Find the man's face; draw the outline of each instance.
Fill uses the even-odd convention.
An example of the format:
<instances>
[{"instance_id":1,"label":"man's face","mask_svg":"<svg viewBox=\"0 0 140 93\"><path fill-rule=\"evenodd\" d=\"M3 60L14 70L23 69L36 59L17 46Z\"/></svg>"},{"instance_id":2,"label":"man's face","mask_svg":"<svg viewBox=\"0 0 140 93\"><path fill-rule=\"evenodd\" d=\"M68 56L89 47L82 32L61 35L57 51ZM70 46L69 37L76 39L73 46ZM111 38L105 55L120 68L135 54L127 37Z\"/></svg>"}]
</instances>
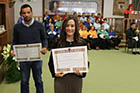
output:
<instances>
[{"instance_id":1,"label":"man's face","mask_svg":"<svg viewBox=\"0 0 140 93\"><path fill-rule=\"evenodd\" d=\"M136 28L136 24L132 24L131 26L133 30L134 29Z\"/></svg>"},{"instance_id":2,"label":"man's face","mask_svg":"<svg viewBox=\"0 0 140 93\"><path fill-rule=\"evenodd\" d=\"M95 15L96 14L92 13L92 17L95 17Z\"/></svg>"},{"instance_id":3,"label":"man's face","mask_svg":"<svg viewBox=\"0 0 140 93\"><path fill-rule=\"evenodd\" d=\"M25 23L30 23L31 22L33 13L32 12L30 8L28 6L27 8L23 8L21 14L21 15L24 19Z\"/></svg>"},{"instance_id":4,"label":"man's face","mask_svg":"<svg viewBox=\"0 0 140 93\"><path fill-rule=\"evenodd\" d=\"M104 26L101 26L101 30L104 30Z\"/></svg>"}]
</instances>

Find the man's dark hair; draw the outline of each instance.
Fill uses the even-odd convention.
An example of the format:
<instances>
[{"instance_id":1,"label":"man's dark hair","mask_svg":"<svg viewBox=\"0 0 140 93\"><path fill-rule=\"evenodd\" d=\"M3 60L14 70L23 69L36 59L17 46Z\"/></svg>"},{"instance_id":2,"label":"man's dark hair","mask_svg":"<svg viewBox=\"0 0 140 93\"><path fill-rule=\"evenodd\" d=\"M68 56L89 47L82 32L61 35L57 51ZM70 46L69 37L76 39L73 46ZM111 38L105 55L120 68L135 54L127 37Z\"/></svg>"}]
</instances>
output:
<instances>
[{"instance_id":1,"label":"man's dark hair","mask_svg":"<svg viewBox=\"0 0 140 93\"><path fill-rule=\"evenodd\" d=\"M107 18L102 19L105 21L107 21Z\"/></svg>"},{"instance_id":2,"label":"man's dark hair","mask_svg":"<svg viewBox=\"0 0 140 93\"><path fill-rule=\"evenodd\" d=\"M131 25L129 26L133 26L132 25L137 23L133 22L129 24Z\"/></svg>"},{"instance_id":3,"label":"man's dark hair","mask_svg":"<svg viewBox=\"0 0 140 93\"><path fill-rule=\"evenodd\" d=\"M24 4L23 6L22 4L20 11L20 15L22 13L22 9L25 8L29 7L32 13L32 7L28 4Z\"/></svg>"}]
</instances>

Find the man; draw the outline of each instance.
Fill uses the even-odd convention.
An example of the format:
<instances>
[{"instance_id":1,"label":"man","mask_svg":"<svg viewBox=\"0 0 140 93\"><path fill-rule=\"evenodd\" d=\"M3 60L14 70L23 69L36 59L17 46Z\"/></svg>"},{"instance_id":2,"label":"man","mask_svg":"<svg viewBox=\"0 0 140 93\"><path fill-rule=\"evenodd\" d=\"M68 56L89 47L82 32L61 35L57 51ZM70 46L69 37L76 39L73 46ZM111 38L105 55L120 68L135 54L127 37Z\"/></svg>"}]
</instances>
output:
<instances>
[{"instance_id":1,"label":"man","mask_svg":"<svg viewBox=\"0 0 140 93\"><path fill-rule=\"evenodd\" d=\"M87 18L85 13L82 13L82 16L80 17L80 21L83 23L87 21Z\"/></svg>"},{"instance_id":2,"label":"man","mask_svg":"<svg viewBox=\"0 0 140 93\"><path fill-rule=\"evenodd\" d=\"M13 43L11 51L10 52L12 56L15 56L14 51L12 49L13 49L13 45L20 44L27 44L42 43L42 48L41 53L44 54L46 53L47 44L47 40L43 25L39 22L35 21L32 17L33 16L32 7L30 5L26 4L25 4L21 6L21 10L20 10L22 18L23 16L23 21L20 23L15 25L14 28L13 39ZM43 83L41 75L42 73L42 61L29 61L24 62L20 62L21 78L21 93L29 93L29 83L30 73L30 69L32 69L33 76L35 83L36 89L36 93L43 93Z\"/></svg>"},{"instance_id":3,"label":"man","mask_svg":"<svg viewBox=\"0 0 140 93\"><path fill-rule=\"evenodd\" d=\"M111 47L111 41L110 41L108 32L104 29L104 25L101 25L101 27L99 31L98 29L98 34L99 38L100 46L102 49L110 49Z\"/></svg>"},{"instance_id":4,"label":"man","mask_svg":"<svg viewBox=\"0 0 140 93\"><path fill-rule=\"evenodd\" d=\"M137 32L136 28L136 24L135 23L132 23L131 22L130 27L126 32L126 39L128 43L128 47L131 48L132 48L132 52L134 55L139 54L140 54L139 50L140 46L139 32L140 31ZM134 49L137 48L137 50Z\"/></svg>"},{"instance_id":5,"label":"man","mask_svg":"<svg viewBox=\"0 0 140 93\"><path fill-rule=\"evenodd\" d=\"M102 19L104 20L102 24L103 25L105 30L108 32L110 27L108 23L107 24L107 19L106 18Z\"/></svg>"},{"instance_id":6,"label":"man","mask_svg":"<svg viewBox=\"0 0 140 93\"><path fill-rule=\"evenodd\" d=\"M95 18L95 13L92 13L90 17L89 17L92 23L94 24L96 17Z\"/></svg>"}]
</instances>

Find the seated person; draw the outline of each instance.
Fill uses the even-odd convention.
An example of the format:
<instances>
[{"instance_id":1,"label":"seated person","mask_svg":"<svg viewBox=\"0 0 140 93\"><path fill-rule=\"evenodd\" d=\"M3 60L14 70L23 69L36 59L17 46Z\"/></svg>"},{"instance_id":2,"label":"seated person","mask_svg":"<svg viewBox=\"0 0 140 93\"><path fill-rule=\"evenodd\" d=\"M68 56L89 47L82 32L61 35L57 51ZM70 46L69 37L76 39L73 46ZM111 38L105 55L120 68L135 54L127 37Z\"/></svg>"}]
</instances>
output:
<instances>
[{"instance_id":1,"label":"seated person","mask_svg":"<svg viewBox=\"0 0 140 93\"><path fill-rule=\"evenodd\" d=\"M83 24L80 20L80 16L77 17L79 28L80 30L82 28Z\"/></svg>"},{"instance_id":2,"label":"seated person","mask_svg":"<svg viewBox=\"0 0 140 93\"><path fill-rule=\"evenodd\" d=\"M93 25L90 20L90 18L87 18L87 22L86 20L83 24L88 28Z\"/></svg>"},{"instance_id":3,"label":"seated person","mask_svg":"<svg viewBox=\"0 0 140 93\"><path fill-rule=\"evenodd\" d=\"M50 25L53 24L54 24L53 19L51 18L49 18L45 25L45 29L47 30L50 29Z\"/></svg>"},{"instance_id":4,"label":"seated person","mask_svg":"<svg viewBox=\"0 0 140 93\"><path fill-rule=\"evenodd\" d=\"M56 11L54 16L53 17L54 22L55 22L60 19L60 16L59 16L57 11Z\"/></svg>"},{"instance_id":5,"label":"seated person","mask_svg":"<svg viewBox=\"0 0 140 93\"><path fill-rule=\"evenodd\" d=\"M100 24L98 19L96 19L94 24L93 24L96 30L98 31L100 29L101 25L102 24Z\"/></svg>"},{"instance_id":6,"label":"seated person","mask_svg":"<svg viewBox=\"0 0 140 93\"><path fill-rule=\"evenodd\" d=\"M140 41L139 32L137 32L136 28L136 24L135 23L131 23L130 27L126 32L126 39L128 44L128 48L132 48L132 52L134 55L139 54L140 54L139 50L140 46ZM137 50L134 49L137 48Z\"/></svg>"},{"instance_id":7,"label":"seated person","mask_svg":"<svg viewBox=\"0 0 140 93\"><path fill-rule=\"evenodd\" d=\"M77 17L78 17L78 16L77 12L73 12L73 15Z\"/></svg>"},{"instance_id":8,"label":"seated person","mask_svg":"<svg viewBox=\"0 0 140 93\"><path fill-rule=\"evenodd\" d=\"M110 29L108 33L109 35L110 40L111 38L112 44L111 42L112 46L113 47L118 50L119 48L118 44L119 45L121 41L121 38L116 35L115 26L112 26L111 24Z\"/></svg>"},{"instance_id":9,"label":"seated person","mask_svg":"<svg viewBox=\"0 0 140 93\"><path fill-rule=\"evenodd\" d=\"M109 27L110 27L108 23L107 24L107 19L105 18L102 24L103 26L104 24L104 29L107 31L109 31Z\"/></svg>"},{"instance_id":10,"label":"seated person","mask_svg":"<svg viewBox=\"0 0 140 93\"><path fill-rule=\"evenodd\" d=\"M85 13L82 13L82 16L80 17L80 21L83 23L87 21L87 17L86 17Z\"/></svg>"},{"instance_id":11,"label":"seated person","mask_svg":"<svg viewBox=\"0 0 140 93\"><path fill-rule=\"evenodd\" d=\"M62 19L62 17L60 17L56 22L55 24L56 30L60 29L63 22Z\"/></svg>"},{"instance_id":12,"label":"seated person","mask_svg":"<svg viewBox=\"0 0 140 93\"><path fill-rule=\"evenodd\" d=\"M97 13L96 19L98 19L100 24L104 23L103 22L103 18L101 13Z\"/></svg>"},{"instance_id":13,"label":"seated person","mask_svg":"<svg viewBox=\"0 0 140 93\"><path fill-rule=\"evenodd\" d=\"M98 31L99 40L100 44L100 48L105 49L110 49L111 47L111 41L110 41L108 32L105 30L104 31L104 27L105 26L101 25L101 29L99 30Z\"/></svg>"},{"instance_id":14,"label":"seated person","mask_svg":"<svg viewBox=\"0 0 140 93\"><path fill-rule=\"evenodd\" d=\"M46 25L48 21L51 17L49 16L48 11L46 11L43 19L43 23Z\"/></svg>"},{"instance_id":15,"label":"seated person","mask_svg":"<svg viewBox=\"0 0 140 93\"><path fill-rule=\"evenodd\" d=\"M65 12L65 14L62 19L63 21L68 17L69 13L67 12Z\"/></svg>"},{"instance_id":16,"label":"seated person","mask_svg":"<svg viewBox=\"0 0 140 93\"><path fill-rule=\"evenodd\" d=\"M56 29L57 35L57 37L60 37L61 29L61 28L57 30Z\"/></svg>"},{"instance_id":17,"label":"seated person","mask_svg":"<svg viewBox=\"0 0 140 93\"><path fill-rule=\"evenodd\" d=\"M97 50L101 49L99 47L99 40L98 36L97 31L94 27L95 26L90 26L89 33L88 31L89 35L89 39L91 47L91 48L95 48Z\"/></svg>"},{"instance_id":18,"label":"seated person","mask_svg":"<svg viewBox=\"0 0 140 93\"><path fill-rule=\"evenodd\" d=\"M50 26L50 29L47 30L48 38L48 48L49 50L53 48L54 48L56 42L57 34L56 30L54 29L54 25L52 23Z\"/></svg>"},{"instance_id":19,"label":"seated person","mask_svg":"<svg viewBox=\"0 0 140 93\"><path fill-rule=\"evenodd\" d=\"M88 36L89 34L85 25L84 26L83 24L82 29L79 30L80 37L86 41L88 45L88 48L91 49L90 46L89 39L88 41Z\"/></svg>"},{"instance_id":20,"label":"seated person","mask_svg":"<svg viewBox=\"0 0 140 93\"><path fill-rule=\"evenodd\" d=\"M96 18L95 13L92 13L90 17L89 17L91 21L91 23L94 23Z\"/></svg>"}]
</instances>

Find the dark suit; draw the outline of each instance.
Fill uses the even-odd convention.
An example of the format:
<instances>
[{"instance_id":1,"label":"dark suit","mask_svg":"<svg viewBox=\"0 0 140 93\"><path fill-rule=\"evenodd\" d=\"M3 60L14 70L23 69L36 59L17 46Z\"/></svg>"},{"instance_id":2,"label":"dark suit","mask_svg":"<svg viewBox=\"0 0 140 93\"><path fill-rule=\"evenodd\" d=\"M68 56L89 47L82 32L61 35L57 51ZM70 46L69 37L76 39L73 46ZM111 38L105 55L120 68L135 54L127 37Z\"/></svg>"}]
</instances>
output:
<instances>
[{"instance_id":1,"label":"dark suit","mask_svg":"<svg viewBox=\"0 0 140 93\"><path fill-rule=\"evenodd\" d=\"M140 36L138 35L136 35L136 29L129 28L126 32L126 38L128 45L129 48L137 48L135 47L140 48ZM137 41L134 39L133 38L137 36L138 37L138 41Z\"/></svg>"}]
</instances>

